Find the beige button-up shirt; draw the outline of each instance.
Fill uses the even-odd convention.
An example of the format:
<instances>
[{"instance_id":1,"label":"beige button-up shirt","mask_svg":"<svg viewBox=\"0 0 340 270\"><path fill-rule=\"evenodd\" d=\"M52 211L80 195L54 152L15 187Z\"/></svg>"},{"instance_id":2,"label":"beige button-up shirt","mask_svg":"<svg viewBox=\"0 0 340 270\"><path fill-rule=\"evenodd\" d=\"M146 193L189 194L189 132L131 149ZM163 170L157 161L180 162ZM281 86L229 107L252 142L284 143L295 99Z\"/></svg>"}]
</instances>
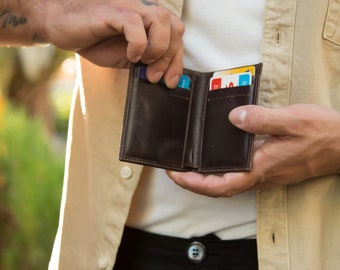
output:
<instances>
[{"instance_id":1,"label":"beige button-up shirt","mask_svg":"<svg viewBox=\"0 0 340 270\"><path fill-rule=\"evenodd\" d=\"M96 67L87 61L81 61L82 71L82 81L75 92L70 120L66 169L59 227L50 264L50 269L79 270L112 269L132 197L142 170L141 166L119 162L118 157L122 120L127 82L127 71ZM340 0L267 0L265 14L263 40L263 62L264 66L260 94L260 104L269 107L279 107L301 102L325 105L340 111ZM338 270L340 266L340 181L339 176L332 175L308 180L296 185L257 192L257 238L260 270ZM164 4L177 14L181 14L182 0L163 0Z\"/></svg>"}]
</instances>

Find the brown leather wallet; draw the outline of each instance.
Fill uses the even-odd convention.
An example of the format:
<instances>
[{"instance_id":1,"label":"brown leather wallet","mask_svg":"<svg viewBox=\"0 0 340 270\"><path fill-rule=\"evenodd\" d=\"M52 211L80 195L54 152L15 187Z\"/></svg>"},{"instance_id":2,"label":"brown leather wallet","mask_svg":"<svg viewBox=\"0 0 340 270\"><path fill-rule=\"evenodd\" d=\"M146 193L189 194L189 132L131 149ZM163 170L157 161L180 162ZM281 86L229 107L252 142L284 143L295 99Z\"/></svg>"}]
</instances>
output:
<instances>
[{"instance_id":1,"label":"brown leather wallet","mask_svg":"<svg viewBox=\"0 0 340 270\"><path fill-rule=\"evenodd\" d=\"M250 171L252 156L254 136L235 127L229 122L228 117L231 110L238 106L257 103L257 95L262 67L262 63L254 65L255 71L251 85L227 88L210 91L209 86L213 72L201 72L185 69L183 73L190 77L191 81L190 89L177 88L169 89L161 82L153 85L140 75L141 68L145 69L142 64L131 65L123 126L119 159L123 161L172 170L179 171L193 171L205 173L216 173L246 171Z\"/></svg>"}]
</instances>

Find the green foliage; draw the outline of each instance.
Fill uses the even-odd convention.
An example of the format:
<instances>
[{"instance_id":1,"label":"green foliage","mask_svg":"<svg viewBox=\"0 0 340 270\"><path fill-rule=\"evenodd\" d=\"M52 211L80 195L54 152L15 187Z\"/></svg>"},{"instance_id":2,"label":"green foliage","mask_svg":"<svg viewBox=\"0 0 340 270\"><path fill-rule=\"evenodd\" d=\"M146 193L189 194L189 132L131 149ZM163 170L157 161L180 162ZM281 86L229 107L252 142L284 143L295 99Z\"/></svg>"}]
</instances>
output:
<instances>
[{"instance_id":1,"label":"green foliage","mask_svg":"<svg viewBox=\"0 0 340 270\"><path fill-rule=\"evenodd\" d=\"M1 62L0 71L0 87L1 91L8 88L9 80L9 78L11 78L13 71L13 60L15 53L16 49L12 48L0 47L0 64Z\"/></svg>"},{"instance_id":2,"label":"green foliage","mask_svg":"<svg viewBox=\"0 0 340 270\"><path fill-rule=\"evenodd\" d=\"M45 133L41 121L29 119L23 111L7 106L3 115L0 114L0 147L0 269L7 270L16 270L20 269L31 270L47 269L48 264L58 223L62 184L64 161L63 154L51 148L50 138Z\"/></svg>"}]
</instances>

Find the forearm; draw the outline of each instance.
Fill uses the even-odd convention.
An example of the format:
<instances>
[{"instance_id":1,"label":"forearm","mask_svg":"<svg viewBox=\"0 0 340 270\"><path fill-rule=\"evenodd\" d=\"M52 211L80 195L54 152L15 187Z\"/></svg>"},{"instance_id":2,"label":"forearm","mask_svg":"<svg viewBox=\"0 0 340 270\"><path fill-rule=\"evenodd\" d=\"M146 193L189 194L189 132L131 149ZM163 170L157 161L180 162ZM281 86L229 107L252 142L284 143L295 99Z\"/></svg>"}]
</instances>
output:
<instances>
[{"instance_id":1,"label":"forearm","mask_svg":"<svg viewBox=\"0 0 340 270\"><path fill-rule=\"evenodd\" d=\"M45 43L41 38L38 32L38 28L39 24L38 22L40 18L38 13L34 14L32 10L36 10L37 6L37 1L22 1L4 0L0 2L0 46L8 45L13 46L19 46L32 45L41 43Z\"/></svg>"}]
</instances>

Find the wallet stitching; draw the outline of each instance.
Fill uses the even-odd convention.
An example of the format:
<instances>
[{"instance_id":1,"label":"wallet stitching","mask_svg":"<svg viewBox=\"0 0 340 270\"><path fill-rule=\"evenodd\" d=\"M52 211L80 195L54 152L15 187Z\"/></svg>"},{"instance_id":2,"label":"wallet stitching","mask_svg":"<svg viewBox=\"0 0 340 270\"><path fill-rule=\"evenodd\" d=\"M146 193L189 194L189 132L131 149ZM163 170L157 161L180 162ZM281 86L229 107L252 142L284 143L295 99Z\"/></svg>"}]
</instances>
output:
<instances>
[{"instance_id":1,"label":"wallet stitching","mask_svg":"<svg viewBox=\"0 0 340 270\"><path fill-rule=\"evenodd\" d=\"M128 161L136 163L158 167L166 169L171 169L183 171L188 171L183 165L185 156L183 150L183 155L182 159L183 161L181 165L177 165L168 161L165 163L147 160L145 159L131 157L125 155L125 146L127 127L126 123L130 117L131 99L132 94L135 83L139 79L135 77L136 73L137 65L133 65L135 66L131 69L127 96L126 105L126 111L124 119L124 123L122 133L122 139L121 152L120 157L122 161ZM191 170L198 172L212 172L221 173L226 172L249 171L252 158L251 153L253 150L254 134L250 134L248 151L246 164L243 166L222 166L201 168L202 156L202 144L204 136L204 129L202 127L201 132L200 153L199 168L191 168ZM252 102L249 104L256 104L258 96L259 89L259 79L261 71L262 65L263 64L259 64L254 87L252 94L244 94L234 95L223 97L208 97L209 91L205 90L206 93L204 102L206 105L208 100L225 99L241 96L253 96ZM205 77L210 77L205 73L193 72L196 76ZM204 127L205 123L206 106L204 106L203 109L204 110L203 114L204 116L202 121ZM184 99L189 99L191 97L184 97L170 94L169 96L172 96Z\"/></svg>"},{"instance_id":2,"label":"wallet stitching","mask_svg":"<svg viewBox=\"0 0 340 270\"><path fill-rule=\"evenodd\" d=\"M188 134L189 130L191 113L192 101L192 93L194 88L195 80L192 80L193 82L191 86L189 100L187 117L186 122L186 128L185 133L183 146L182 153L181 163L180 167L183 168L185 167L185 159L187 151L188 139Z\"/></svg>"},{"instance_id":3,"label":"wallet stitching","mask_svg":"<svg viewBox=\"0 0 340 270\"><path fill-rule=\"evenodd\" d=\"M212 100L226 99L238 97L247 96L252 96L252 94L237 94L228 96L221 97L223 96L217 97L209 97L208 99L209 101Z\"/></svg>"},{"instance_id":4,"label":"wallet stitching","mask_svg":"<svg viewBox=\"0 0 340 270\"><path fill-rule=\"evenodd\" d=\"M219 166L217 167L213 167L209 166L206 170L204 167L201 167L201 171L204 172L214 171L217 172L239 171L250 170L250 168L252 160L252 156L254 139L255 135L248 132L249 136L248 149L247 154L247 158L246 162L244 166L240 166L234 167L230 166L224 167ZM223 97L212 97L208 98L208 101L212 100L225 99L231 98L233 97L248 96L252 97L250 104L256 104L257 102L259 87L259 80L260 82L259 75L261 74L262 64L258 64L256 70L256 76L254 85L252 91L253 89L252 93L244 94L234 95ZM204 136L204 132L202 138L202 140Z\"/></svg>"},{"instance_id":5,"label":"wallet stitching","mask_svg":"<svg viewBox=\"0 0 340 270\"><path fill-rule=\"evenodd\" d=\"M197 163L197 167L194 166L194 157L190 157L189 162L185 162L185 157L187 156L188 148L187 150L188 135L188 131L191 124L192 104L193 96L196 95L198 90L195 88L196 82L196 77L204 78L205 80L211 77L211 73L202 73L195 71L187 72L193 77L195 77L195 79L192 78L192 82L190 100L188 110L188 116L187 120L185 140L184 145L182 157L182 166L184 170L185 166L194 170L201 168L202 160L202 145L204 130L204 128L200 129L202 133L198 135L201 139L199 142L193 143L194 147L192 152L190 153L191 155L195 153L196 148L198 157ZM203 106L202 116L202 120L200 122L200 126L204 127L205 122L205 113L207 107ZM206 81L203 96L204 94L204 104L206 105L207 101L208 91L207 89L208 83Z\"/></svg>"},{"instance_id":6,"label":"wallet stitching","mask_svg":"<svg viewBox=\"0 0 340 270\"><path fill-rule=\"evenodd\" d=\"M258 64L256 70L256 77L254 85L253 93L252 94L253 98L252 100L252 104L257 104L258 102L257 103L259 93L260 81L260 75L262 71L262 64ZM249 142L249 146L247 155L248 157L247 161L248 167L251 167L252 160L253 156L252 154L254 150L254 146L255 134L250 134Z\"/></svg>"},{"instance_id":7,"label":"wallet stitching","mask_svg":"<svg viewBox=\"0 0 340 270\"><path fill-rule=\"evenodd\" d=\"M124 157L122 160L141 164L146 165L163 168L166 169L180 169L183 171L184 171L184 167L174 164L176 163L165 162L167 163L161 162L152 161L148 160L139 158L130 157L128 156L124 156Z\"/></svg>"},{"instance_id":8,"label":"wallet stitching","mask_svg":"<svg viewBox=\"0 0 340 270\"><path fill-rule=\"evenodd\" d=\"M128 90L127 95L125 112L123 121L124 121L122 132L121 147L120 157L122 158L125 154L125 150L126 134L127 125L126 124L129 118L130 114L131 99L132 93L133 83L135 79L135 76L136 66L134 65L130 72L130 74L128 84Z\"/></svg>"},{"instance_id":9,"label":"wallet stitching","mask_svg":"<svg viewBox=\"0 0 340 270\"><path fill-rule=\"evenodd\" d=\"M220 167L222 166L217 167L199 168L193 168L193 170L187 170L186 167L169 163L165 163L152 161L144 159L137 158L126 156L125 155L123 159L122 157L122 161L124 161L136 163L147 166L151 166L166 169L172 169L184 171L206 172L235 172L249 170L249 166L247 164L243 166L228 166Z\"/></svg>"},{"instance_id":10,"label":"wallet stitching","mask_svg":"<svg viewBox=\"0 0 340 270\"><path fill-rule=\"evenodd\" d=\"M205 94L203 110L202 115L203 116L201 132L200 150L199 155L199 168L202 169L202 157L203 149L204 133L205 129L206 115L207 106L208 98L209 91L207 85L208 87L208 82L206 82Z\"/></svg>"},{"instance_id":11,"label":"wallet stitching","mask_svg":"<svg viewBox=\"0 0 340 270\"><path fill-rule=\"evenodd\" d=\"M234 171L232 172L244 171L245 169L249 169L250 164L251 160L251 156L253 143L253 134L247 133L250 136L249 141L247 144L248 148L247 155L248 158L243 166L234 166L236 167L230 166L226 166L220 167L222 166L212 167L213 166L206 167L200 166L202 172L210 172L208 171L215 172L229 172ZM207 101L213 100L226 99L230 97L235 97L250 96L248 97L254 96L255 92L254 94L243 94L230 96L226 97L208 98ZM246 105L253 104L254 104L255 101L253 97L250 103ZM202 137L202 143L204 140L204 131ZM256 90L256 87L255 86L253 92L257 91ZM206 105L205 108L205 112L207 108L207 106ZM201 151L201 155L202 157L202 153ZM204 120L205 122L205 117ZM202 150L203 146L201 149Z\"/></svg>"},{"instance_id":12,"label":"wallet stitching","mask_svg":"<svg viewBox=\"0 0 340 270\"><path fill-rule=\"evenodd\" d=\"M172 90L169 90L169 93L165 92L162 92L153 90L153 92L157 95L163 95L173 97L182 99L189 100L189 96L187 97L186 97L179 95L174 94L176 93L171 93Z\"/></svg>"}]
</instances>

